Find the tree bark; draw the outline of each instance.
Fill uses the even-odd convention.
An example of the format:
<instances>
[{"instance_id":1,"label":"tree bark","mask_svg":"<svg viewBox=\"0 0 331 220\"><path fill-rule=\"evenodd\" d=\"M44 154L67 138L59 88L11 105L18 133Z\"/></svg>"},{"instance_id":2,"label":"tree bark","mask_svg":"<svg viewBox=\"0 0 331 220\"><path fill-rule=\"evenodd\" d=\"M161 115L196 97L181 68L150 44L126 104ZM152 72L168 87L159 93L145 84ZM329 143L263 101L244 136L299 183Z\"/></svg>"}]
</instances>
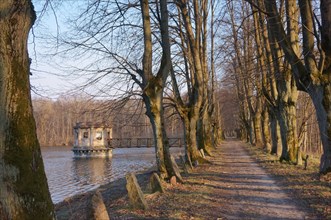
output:
<instances>
[{"instance_id":1,"label":"tree bark","mask_svg":"<svg viewBox=\"0 0 331 220\"><path fill-rule=\"evenodd\" d=\"M271 152L271 141L269 125L270 123L269 117L269 113L267 108L266 106L263 110L262 115L262 125L263 137L264 147L266 152L269 153Z\"/></svg>"},{"instance_id":2,"label":"tree bark","mask_svg":"<svg viewBox=\"0 0 331 220\"><path fill-rule=\"evenodd\" d=\"M320 168L321 173L326 173L331 172L331 100L331 87L330 83L331 81L330 77L331 73L331 2L327 0L321 0L320 8L321 12L322 23L321 32L322 33L321 40L322 48L325 53L325 60L323 70L323 75L329 78L325 84L324 82L323 91L321 91L320 86L316 86L316 88L312 91L310 95L313 99L319 124L320 129L320 133L323 146L323 153L321 157L321 161ZM319 100L321 95L323 96L323 100ZM314 93L318 93L316 98Z\"/></svg>"},{"instance_id":3,"label":"tree bark","mask_svg":"<svg viewBox=\"0 0 331 220\"><path fill-rule=\"evenodd\" d=\"M320 132L320 136L323 147L323 153L321 157L320 172L324 174L330 172L331 172L331 117L328 115L331 115L331 88L330 83L331 67L331 49L330 45L331 33L331 18L330 14L331 10L331 3L327 0L321 0L320 8L322 21L321 26L321 40L320 59L317 61L314 54L314 43L315 45L312 6L311 1L307 0L299 0L299 4L301 19L301 21L305 28L302 28L302 45L304 57L304 63L298 55L287 38L277 9L275 0L264 0L265 5L268 12L268 22L270 26L270 30L277 39L283 50L286 58L290 62L292 69L292 73L299 89L308 93L312 99L316 110Z\"/></svg>"},{"instance_id":4,"label":"tree bark","mask_svg":"<svg viewBox=\"0 0 331 220\"><path fill-rule=\"evenodd\" d=\"M185 130L186 138L185 136L187 149L186 156L190 158L190 160L194 163L198 162L202 160L201 156L198 150L197 141L197 123L198 119L197 117L189 118L185 116L184 120Z\"/></svg>"},{"instance_id":5,"label":"tree bark","mask_svg":"<svg viewBox=\"0 0 331 220\"><path fill-rule=\"evenodd\" d=\"M160 174L161 178L169 178L172 176L176 176L179 181L182 182L182 178L175 171L171 159L169 148L169 143L165 129L164 123L163 104L163 94L166 81L170 71L171 62L169 34L168 27L168 19L167 0L160 0L159 4L160 4L161 19L160 24L161 37L162 55L160 67L156 75L152 75L152 45L151 28L149 10L149 4L148 0L141 0L141 10L143 22L144 38L143 70L141 74L143 81L142 83L138 82L143 91L143 98L146 108L146 114L149 118L153 129L154 143L156 155L157 168Z\"/></svg>"},{"instance_id":6,"label":"tree bark","mask_svg":"<svg viewBox=\"0 0 331 220\"><path fill-rule=\"evenodd\" d=\"M192 1L193 9L194 22L196 26L194 30L192 24L191 15L188 8L189 2L185 0L175 0L180 15L179 19L183 19L180 24L185 29L185 33L180 29L181 46L183 49L183 53L186 54L184 61L185 61L186 71L185 73L188 87L188 102L184 103L179 93L176 77L174 72L172 69L172 80L175 93L176 105L177 110L181 117L184 123L186 143L187 155L191 160L192 162L197 161L203 161L203 158L197 153L198 151L197 135L199 135L197 130L198 122L203 105L204 85L204 69L206 69L206 63L203 62L201 47L201 41L202 19L199 10L200 3L196 0ZM203 133L200 134L200 144L203 145ZM199 131L203 132L203 127L202 124Z\"/></svg>"},{"instance_id":7,"label":"tree bark","mask_svg":"<svg viewBox=\"0 0 331 220\"><path fill-rule=\"evenodd\" d=\"M275 154L279 156L281 155L282 147L280 143L281 143L281 138L279 124L276 118L276 117L275 113L271 113L273 114L270 114L271 131L272 141L271 154Z\"/></svg>"},{"instance_id":8,"label":"tree bark","mask_svg":"<svg viewBox=\"0 0 331 220\"><path fill-rule=\"evenodd\" d=\"M36 134L35 122L33 117L30 93L29 75L30 71L27 49L27 40L29 31L32 26L35 19L35 13L31 1L26 0L14 1L3 0L0 4L0 84L0 164L0 219L55 219L53 206L49 192L39 144Z\"/></svg>"}]
</instances>

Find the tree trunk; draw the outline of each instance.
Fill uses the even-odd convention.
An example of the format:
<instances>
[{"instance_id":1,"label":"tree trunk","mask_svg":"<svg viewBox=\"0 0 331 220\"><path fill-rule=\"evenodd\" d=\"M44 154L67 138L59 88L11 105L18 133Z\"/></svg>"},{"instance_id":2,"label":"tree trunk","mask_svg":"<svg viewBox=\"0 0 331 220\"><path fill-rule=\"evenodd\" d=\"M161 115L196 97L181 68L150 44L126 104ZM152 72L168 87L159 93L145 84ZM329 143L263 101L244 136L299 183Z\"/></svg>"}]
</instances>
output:
<instances>
[{"instance_id":1,"label":"tree trunk","mask_svg":"<svg viewBox=\"0 0 331 220\"><path fill-rule=\"evenodd\" d=\"M196 133L197 131L197 127L198 117L196 116L194 116L190 118L187 116L185 116L184 119L185 130L186 138L185 136L186 141L186 145L187 151L186 153L187 155L194 164L197 160L198 162L202 159L198 149L197 142L197 137Z\"/></svg>"},{"instance_id":2,"label":"tree trunk","mask_svg":"<svg viewBox=\"0 0 331 220\"><path fill-rule=\"evenodd\" d=\"M301 28L302 42L302 51L304 61L297 55L296 48L293 48L290 41L284 36L286 36L280 15L277 9L277 4L275 0L264 0L265 5L268 12L268 22L270 27L269 31L273 33L282 47L286 58L291 65L292 69L292 74L295 78L298 88L308 93L311 97L315 107L320 131L321 141L323 145L323 153L321 157L320 172L325 173L331 172L331 116L330 104L331 96L330 79L329 77L331 73L331 48L330 44L331 34L331 18L330 14L331 10L331 3L327 0L321 0L320 8L321 14L321 24L320 28L321 32L321 41L317 40L316 42L314 25L311 1L305 0L299 0L299 5L302 25L306 28ZM317 60L315 55L316 51L315 42L317 44L321 43L321 48L319 48L319 61ZM290 20L296 20L294 19L290 18Z\"/></svg>"},{"instance_id":3,"label":"tree trunk","mask_svg":"<svg viewBox=\"0 0 331 220\"><path fill-rule=\"evenodd\" d=\"M293 103L288 104L288 148L289 160L294 163L297 164L298 164L299 160L299 156L300 158L301 156L298 144L297 126L296 111L296 102L291 102Z\"/></svg>"},{"instance_id":4,"label":"tree trunk","mask_svg":"<svg viewBox=\"0 0 331 220\"><path fill-rule=\"evenodd\" d=\"M321 156L320 168L320 172L324 174L331 172L331 138L330 140L331 134L331 117L328 115L331 115L331 85L328 84L324 87L320 86L313 89L309 91L309 95L311 96L315 109L320 132L320 136L322 144L323 149L323 153Z\"/></svg>"},{"instance_id":5,"label":"tree trunk","mask_svg":"<svg viewBox=\"0 0 331 220\"><path fill-rule=\"evenodd\" d=\"M261 120L261 112L262 114L261 108L259 103L258 106L257 105L253 120L254 127L255 145L259 147L263 146L262 145L262 137ZM260 102L260 98L258 98L257 102Z\"/></svg>"},{"instance_id":6,"label":"tree trunk","mask_svg":"<svg viewBox=\"0 0 331 220\"><path fill-rule=\"evenodd\" d=\"M186 105L181 98L178 89L176 78L173 73L172 79L176 96L177 101L176 105L179 112L185 123L187 147L187 153L191 158L193 162L198 160L203 161L202 157L197 152L197 125L201 109L202 109L204 92L203 88L206 77L204 74L204 69L206 69L206 62L203 62L204 59L200 50L203 46L201 43L202 18L199 10L200 2L196 0L192 1L193 7L193 12L195 25L195 29L193 28L191 16L192 16L189 7L190 1L182 0L175 1L183 19L183 23L186 34L187 40L185 41L187 45L187 57L189 61L190 67L186 69L190 71L185 73L188 77L186 77L189 90L188 92L189 96L189 101ZM202 140L202 134L199 138ZM203 127L201 127L201 131L203 131Z\"/></svg>"},{"instance_id":7,"label":"tree trunk","mask_svg":"<svg viewBox=\"0 0 331 220\"><path fill-rule=\"evenodd\" d=\"M149 12L149 4L148 0L141 0L141 10L143 22L144 38L143 72L140 72L143 82L137 81L143 91L143 98L146 108L146 114L149 118L152 125L156 155L157 168L160 174L161 178L169 178L176 175L178 181L182 182L182 178L178 172L175 172L174 165L172 162L169 147L169 143L166 132L164 123L163 94L166 81L170 71L171 62L169 34L168 29L168 19L167 0L159 0L161 16L160 24L162 53L161 64L155 77L152 73L152 45L151 28Z\"/></svg>"},{"instance_id":8,"label":"tree trunk","mask_svg":"<svg viewBox=\"0 0 331 220\"><path fill-rule=\"evenodd\" d=\"M199 119L198 124L198 139L201 139L201 141L198 141L199 145L199 150L200 148L202 149L210 156L212 155L211 150L213 146L212 145L212 136L211 119L208 111L206 110L205 109L202 113L202 117Z\"/></svg>"},{"instance_id":9,"label":"tree trunk","mask_svg":"<svg viewBox=\"0 0 331 220\"><path fill-rule=\"evenodd\" d=\"M156 97L151 97L151 94L149 94L144 96L144 101L146 108L146 114L148 117L152 126L155 151L156 155L156 162L159 174L162 179L169 177L166 167L164 156L164 148L168 148L170 147L165 144L168 143L167 137L163 134L162 125L163 127L161 116L161 109L162 107L160 101L159 102L160 97L158 97L161 94L156 94L154 95L159 95Z\"/></svg>"},{"instance_id":10,"label":"tree trunk","mask_svg":"<svg viewBox=\"0 0 331 220\"><path fill-rule=\"evenodd\" d=\"M263 137L264 147L266 152L269 153L271 152L271 141L269 125L270 122L269 117L269 113L267 108L264 108L263 112L262 113L262 125Z\"/></svg>"},{"instance_id":11,"label":"tree trunk","mask_svg":"<svg viewBox=\"0 0 331 220\"><path fill-rule=\"evenodd\" d=\"M280 129L279 124L276 118L275 113L271 113L273 114L270 114L271 132L272 141L271 154L281 155L281 146L280 141L281 143L280 136Z\"/></svg>"},{"instance_id":12,"label":"tree trunk","mask_svg":"<svg viewBox=\"0 0 331 220\"><path fill-rule=\"evenodd\" d=\"M299 149L298 144L296 126L296 111L295 104L287 103L283 103L279 105L279 107L278 120L280 125L282 144L282 153L280 159L281 161L284 160L297 164L298 160Z\"/></svg>"},{"instance_id":13,"label":"tree trunk","mask_svg":"<svg viewBox=\"0 0 331 220\"><path fill-rule=\"evenodd\" d=\"M1 166L0 177L0 219L12 219L16 220L27 219L55 219L54 211L47 183L39 143L37 139L35 123L32 113L29 79L30 70L29 65L29 59L27 51L27 40L29 31L35 19L35 15L31 1L24 0L18 1L13 1L3 0L0 4L0 27L1 31L0 40L0 127L0 162Z\"/></svg>"},{"instance_id":14,"label":"tree trunk","mask_svg":"<svg viewBox=\"0 0 331 220\"><path fill-rule=\"evenodd\" d=\"M163 90L158 91L152 88L161 88L157 86L150 84L150 88L145 90L144 99L145 105L147 110L146 114L149 118L152 126L153 132L155 151L156 155L156 159L158 170L160 174L160 177L164 179L172 176L176 176L180 181L182 176L177 176L171 161L171 156L169 148L169 141L165 129L163 113L163 107L162 103L163 97Z\"/></svg>"},{"instance_id":15,"label":"tree trunk","mask_svg":"<svg viewBox=\"0 0 331 220\"><path fill-rule=\"evenodd\" d=\"M283 107L283 109L279 109L277 112L277 118L279 123L281 140L282 146L281 156L280 157L280 161L286 160L287 161L289 160L288 155L287 137L287 129L288 131L287 124L286 113L284 109Z\"/></svg>"}]
</instances>

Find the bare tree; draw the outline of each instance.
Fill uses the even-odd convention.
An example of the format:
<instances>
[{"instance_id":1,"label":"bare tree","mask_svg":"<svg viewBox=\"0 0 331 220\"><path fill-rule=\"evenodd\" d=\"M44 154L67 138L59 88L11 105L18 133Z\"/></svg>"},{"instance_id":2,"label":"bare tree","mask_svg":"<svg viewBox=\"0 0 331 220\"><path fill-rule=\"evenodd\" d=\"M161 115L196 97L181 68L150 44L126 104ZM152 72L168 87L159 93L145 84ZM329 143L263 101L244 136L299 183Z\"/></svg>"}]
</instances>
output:
<instances>
[{"instance_id":1,"label":"bare tree","mask_svg":"<svg viewBox=\"0 0 331 220\"><path fill-rule=\"evenodd\" d=\"M87 3L85 10L81 12L77 19L70 22L73 27L72 31L76 34L69 34L62 39L65 47L61 53L71 56L75 53L77 57L86 58L86 65L75 69L74 73L87 77L86 84L79 88L88 92L92 90L99 96L111 97L123 100L127 100L131 97L135 98L140 97L144 101L147 115L150 119L154 134L157 166L162 177L170 177L175 175L170 158L169 144L164 126L163 93L170 67L170 48L168 28L168 18L167 1L162 0L152 3L145 1L104 1L96 0Z\"/></svg>"},{"instance_id":2,"label":"bare tree","mask_svg":"<svg viewBox=\"0 0 331 220\"><path fill-rule=\"evenodd\" d=\"M323 153L321 158L320 173L327 173L331 171L331 141L330 128L331 118L327 116L330 109L330 99L329 94L330 86L329 79L331 50L329 42L331 35L330 29L331 19L329 15L331 5L326 0L321 0L320 10L321 12L321 23L320 27L321 33L321 38L315 25L318 20L314 20L313 6L311 1L301 0L299 2L300 15L302 24L301 33L303 37L301 41L303 60L298 54L295 47L287 37L284 28L275 0L268 1L264 1L267 13L270 30L278 41L284 52L286 58L291 65L292 73L297 85L298 89L307 92L311 97L316 110L323 147ZM286 14L289 20L296 19L290 14ZM316 49L319 51L318 56L316 56Z\"/></svg>"},{"instance_id":3,"label":"bare tree","mask_svg":"<svg viewBox=\"0 0 331 220\"><path fill-rule=\"evenodd\" d=\"M49 192L39 145L36 133L35 122L32 113L29 79L30 67L29 59L27 51L27 40L29 31L35 20L36 16L31 1L27 0L15 1L9 1L5 0L0 3L0 27L1 31L0 38L0 89L1 93L0 102L0 162L1 166L0 177L0 219L55 219L53 206Z\"/></svg>"},{"instance_id":4,"label":"bare tree","mask_svg":"<svg viewBox=\"0 0 331 220\"><path fill-rule=\"evenodd\" d=\"M167 78L170 72L171 62L170 45L168 25L168 19L167 0L160 0L160 20L159 20L161 35L162 55L160 67L156 75L153 75L152 68L152 34L150 24L149 5L148 0L141 0L141 5L143 22L144 38L143 70L138 72L142 78L142 82L137 82L143 91L143 98L147 110L146 114L150 119L153 129L156 152L156 159L159 171L162 178L176 176L181 181L181 177L174 170L169 150L169 143L164 124L163 94Z\"/></svg>"},{"instance_id":5,"label":"bare tree","mask_svg":"<svg viewBox=\"0 0 331 220\"><path fill-rule=\"evenodd\" d=\"M208 138L204 133L210 128L210 122L206 122L205 127L201 121L202 119L201 114L207 116L209 105L207 98L205 104L203 97L207 97L207 92L206 87L209 82L207 60L207 47L206 43L207 39L206 20L207 18L202 15L207 16L206 12L208 1L205 1L201 4L197 1L190 2L185 0L175 1L177 8L177 15L172 17L177 27L174 32L177 34L177 39L174 38L179 50L178 54L181 54L182 62L175 61L172 69L171 76L174 95L174 104L183 121L186 146L186 156L193 161L204 161L199 152L199 148L203 149L210 154L211 141L205 142ZM180 93L179 77L180 73L184 75L184 80L187 87L187 93L184 95ZM193 11L191 15L190 11L191 7ZM200 120L200 127L197 126Z\"/></svg>"}]
</instances>

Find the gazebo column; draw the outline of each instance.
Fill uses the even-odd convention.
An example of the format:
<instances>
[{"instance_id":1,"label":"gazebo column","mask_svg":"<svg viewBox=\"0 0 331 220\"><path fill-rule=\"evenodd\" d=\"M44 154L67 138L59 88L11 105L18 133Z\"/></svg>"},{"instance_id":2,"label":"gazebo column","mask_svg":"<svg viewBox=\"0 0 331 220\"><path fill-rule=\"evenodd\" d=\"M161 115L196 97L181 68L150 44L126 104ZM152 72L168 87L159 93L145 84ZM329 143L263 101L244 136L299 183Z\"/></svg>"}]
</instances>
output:
<instances>
[{"instance_id":1,"label":"gazebo column","mask_svg":"<svg viewBox=\"0 0 331 220\"><path fill-rule=\"evenodd\" d=\"M90 142L89 140L89 146L92 147L94 146L93 139L94 141L94 132L93 134L94 130L92 126L90 128L90 140L89 138Z\"/></svg>"},{"instance_id":2,"label":"gazebo column","mask_svg":"<svg viewBox=\"0 0 331 220\"><path fill-rule=\"evenodd\" d=\"M77 137L77 146L80 147L81 143L80 141L82 137L81 131L78 127L77 132L78 132Z\"/></svg>"}]
</instances>

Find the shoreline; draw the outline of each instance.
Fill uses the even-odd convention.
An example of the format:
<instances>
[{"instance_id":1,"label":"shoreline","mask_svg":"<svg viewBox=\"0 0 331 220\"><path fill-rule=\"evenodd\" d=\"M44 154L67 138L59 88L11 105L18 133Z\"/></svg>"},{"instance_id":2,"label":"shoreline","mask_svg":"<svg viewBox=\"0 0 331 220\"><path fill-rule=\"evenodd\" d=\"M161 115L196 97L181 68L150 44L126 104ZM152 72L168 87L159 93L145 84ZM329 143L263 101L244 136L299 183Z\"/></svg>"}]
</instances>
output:
<instances>
[{"instance_id":1,"label":"shoreline","mask_svg":"<svg viewBox=\"0 0 331 220\"><path fill-rule=\"evenodd\" d=\"M119 179L125 178L126 171L125 173L124 171L121 173L124 173L123 177L121 177L114 179L108 181L110 182L106 182L99 185L100 186L93 187L93 189L87 189L87 190L83 192L79 192L76 194L63 198L63 200L62 201L54 202L54 206L59 206L57 205L67 200L71 200L73 198L82 194L85 194L90 192L94 192L100 188L101 188L110 184L113 182L115 182ZM136 174L136 175L144 173L148 173L152 172L156 170L156 166L155 162L148 166L139 168L137 170L131 171L129 172L132 172ZM176 161L182 154L183 156L183 151L182 153L183 148L178 148L176 147L171 150L171 154L176 158ZM83 158L81 159L85 159L87 158ZM112 158L113 157L109 158L112 159ZM126 148L129 149L131 148ZM142 149L144 148L139 148Z\"/></svg>"},{"instance_id":2,"label":"shoreline","mask_svg":"<svg viewBox=\"0 0 331 220\"><path fill-rule=\"evenodd\" d=\"M103 198L106 208L115 204L109 204L115 201L127 196L126 185L126 181L125 176L116 180L110 182L106 184L101 185L95 189L79 194L69 197L58 203L54 204L55 212L58 220L74 219L78 219L82 220L84 219L88 220L89 219L86 215L88 211L91 199L97 190L100 192ZM155 166L145 170L139 171L135 174L137 178L139 184L144 192L147 192L147 187L141 187L143 186L147 186L149 179L153 172L155 172Z\"/></svg>"},{"instance_id":3,"label":"shoreline","mask_svg":"<svg viewBox=\"0 0 331 220\"><path fill-rule=\"evenodd\" d=\"M75 194L71 196L66 197L62 200L55 203L54 201L53 203L54 207L56 207L60 204L69 200L73 200L76 198L74 197L79 197L82 195L88 194L91 193L93 194L94 193L101 188L107 187L108 186L112 184L112 183L120 180L123 179L125 180L125 176L123 177L122 177L112 180L109 182L98 185L100 186L95 186L95 187L91 189L87 189L86 191ZM155 171L156 169L154 165L150 167L145 169L139 170L135 172L132 173L135 173L137 175L145 174L146 173L152 173L157 171Z\"/></svg>"}]
</instances>

